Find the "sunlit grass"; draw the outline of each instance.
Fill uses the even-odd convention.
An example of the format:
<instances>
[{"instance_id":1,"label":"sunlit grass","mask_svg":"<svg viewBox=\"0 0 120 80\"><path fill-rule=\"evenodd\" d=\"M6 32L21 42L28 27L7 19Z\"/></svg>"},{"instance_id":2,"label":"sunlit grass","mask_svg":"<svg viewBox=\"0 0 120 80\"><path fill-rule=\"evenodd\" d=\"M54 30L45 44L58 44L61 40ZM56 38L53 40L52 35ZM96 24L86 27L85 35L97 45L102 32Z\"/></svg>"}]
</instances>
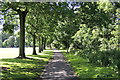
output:
<instances>
[{"instance_id":1,"label":"sunlit grass","mask_svg":"<svg viewBox=\"0 0 120 80\"><path fill-rule=\"evenodd\" d=\"M43 53L39 53L38 55L29 55L26 57L32 57L32 59L25 59L11 58L1 59L1 65L2 67L6 67L10 69L4 70L2 70L2 79L5 80L9 80L7 79L12 80L35 80L32 78L35 78L39 76L42 72L42 71L44 68L44 67L52 57L53 53L53 51L43 51Z\"/></svg>"},{"instance_id":2,"label":"sunlit grass","mask_svg":"<svg viewBox=\"0 0 120 80\"><path fill-rule=\"evenodd\" d=\"M64 53L65 57L69 60L67 61L71 63L70 64L75 72L76 74L76 76L77 74L79 78L117 78L117 75L114 71L112 67L97 67L94 65L90 63L89 62L88 60L83 58L79 56L77 56L73 54L69 53L68 55L68 53Z\"/></svg>"},{"instance_id":3,"label":"sunlit grass","mask_svg":"<svg viewBox=\"0 0 120 80\"><path fill-rule=\"evenodd\" d=\"M49 61L50 58L52 58L53 52L54 51L50 51L44 50L43 52L38 54L39 55L26 55L29 57L42 60L45 61Z\"/></svg>"}]
</instances>

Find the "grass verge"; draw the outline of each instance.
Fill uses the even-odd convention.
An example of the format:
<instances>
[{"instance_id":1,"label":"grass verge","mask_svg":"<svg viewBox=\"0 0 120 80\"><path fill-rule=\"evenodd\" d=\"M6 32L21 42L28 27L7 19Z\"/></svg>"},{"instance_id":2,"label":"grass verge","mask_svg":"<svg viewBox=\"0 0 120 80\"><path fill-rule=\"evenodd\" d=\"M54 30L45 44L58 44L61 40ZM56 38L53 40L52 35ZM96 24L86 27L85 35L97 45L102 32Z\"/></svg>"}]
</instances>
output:
<instances>
[{"instance_id":1,"label":"grass verge","mask_svg":"<svg viewBox=\"0 0 120 80\"><path fill-rule=\"evenodd\" d=\"M37 54L39 55L28 55L26 56L32 58L30 59L21 59L15 58L11 59L13 58L2 59L1 61L1 65L3 69L2 70L2 75L1 73L2 77L1 76L2 80L35 80L35 78L39 76L42 72L42 71L44 68L44 67L52 57L53 53L53 51L42 51L44 52Z\"/></svg>"},{"instance_id":2,"label":"grass verge","mask_svg":"<svg viewBox=\"0 0 120 80\"><path fill-rule=\"evenodd\" d=\"M98 78L102 79L102 78L106 79L111 78L108 80L116 80L117 78L118 77L116 71L115 73L112 67L98 67L90 63L89 62L88 60L83 58L79 56L73 55L75 54L67 53L63 52L64 56L68 59L68 61L73 69L75 73L80 79L85 80L83 79L87 78L91 80L93 80L93 78L95 78L100 79Z\"/></svg>"}]
</instances>

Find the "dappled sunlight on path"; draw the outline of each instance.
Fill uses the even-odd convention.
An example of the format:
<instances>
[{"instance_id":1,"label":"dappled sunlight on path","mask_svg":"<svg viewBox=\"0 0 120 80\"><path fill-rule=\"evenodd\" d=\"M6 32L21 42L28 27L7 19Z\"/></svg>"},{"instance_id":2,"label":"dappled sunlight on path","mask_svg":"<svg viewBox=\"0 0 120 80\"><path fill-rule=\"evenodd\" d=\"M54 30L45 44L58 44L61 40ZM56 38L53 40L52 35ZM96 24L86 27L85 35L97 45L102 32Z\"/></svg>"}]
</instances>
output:
<instances>
[{"instance_id":1,"label":"dappled sunlight on path","mask_svg":"<svg viewBox=\"0 0 120 80\"><path fill-rule=\"evenodd\" d=\"M43 80L78 80L76 76L73 71L72 71L70 66L64 59L64 57L62 53L57 50L54 50L54 54L55 53L53 57L53 61L52 59L45 68L43 75L41 76Z\"/></svg>"}]
</instances>

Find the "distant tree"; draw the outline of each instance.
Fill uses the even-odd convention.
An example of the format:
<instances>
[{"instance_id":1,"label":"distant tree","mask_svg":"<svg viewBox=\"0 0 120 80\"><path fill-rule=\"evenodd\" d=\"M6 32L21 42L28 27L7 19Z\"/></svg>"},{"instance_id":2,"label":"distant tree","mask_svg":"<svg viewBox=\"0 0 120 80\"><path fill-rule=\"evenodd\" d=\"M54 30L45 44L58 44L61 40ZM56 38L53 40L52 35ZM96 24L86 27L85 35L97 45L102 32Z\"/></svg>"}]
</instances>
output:
<instances>
[{"instance_id":1,"label":"distant tree","mask_svg":"<svg viewBox=\"0 0 120 80\"><path fill-rule=\"evenodd\" d=\"M20 37L19 36L15 36L15 41L14 45L15 47L19 47L20 39Z\"/></svg>"},{"instance_id":2,"label":"distant tree","mask_svg":"<svg viewBox=\"0 0 120 80\"><path fill-rule=\"evenodd\" d=\"M3 47L8 47L8 41L6 39L3 43Z\"/></svg>"},{"instance_id":3,"label":"distant tree","mask_svg":"<svg viewBox=\"0 0 120 80\"><path fill-rule=\"evenodd\" d=\"M11 36L7 39L9 47L14 47L15 40L14 36Z\"/></svg>"},{"instance_id":4,"label":"distant tree","mask_svg":"<svg viewBox=\"0 0 120 80\"><path fill-rule=\"evenodd\" d=\"M0 30L0 49L2 46L2 34Z\"/></svg>"}]
</instances>

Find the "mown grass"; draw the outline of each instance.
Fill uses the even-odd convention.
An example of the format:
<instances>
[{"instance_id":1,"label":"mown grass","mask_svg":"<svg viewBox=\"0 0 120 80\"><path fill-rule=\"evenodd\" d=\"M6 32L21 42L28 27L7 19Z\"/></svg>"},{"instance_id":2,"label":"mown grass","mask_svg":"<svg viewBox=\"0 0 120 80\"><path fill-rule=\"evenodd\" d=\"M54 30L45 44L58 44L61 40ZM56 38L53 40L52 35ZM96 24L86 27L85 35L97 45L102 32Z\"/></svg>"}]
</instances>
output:
<instances>
[{"instance_id":1,"label":"mown grass","mask_svg":"<svg viewBox=\"0 0 120 80\"><path fill-rule=\"evenodd\" d=\"M53 51L49 50L51 51L48 50L44 51L43 50L42 55L40 52L39 55L26 55L29 57L36 59L45 60L43 61L48 61L52 58L53 54Z\"/></svg>"},{"instance_id":2,"label":"mown grass","mask_svg":"<svg viewBox=\"0 0 120 80\"><path fill-rule=\"evenodd\" d=\"M31 59L21 59L15 58L11 59L13 58L9 59L11 58L3 59L1 61L1 66L3 67L10 68L6 70L2 70L2 79L5 80L35 80L36 78L37 77L41 74L44 68L44 67L52 57L53 53L53 51L43 51L43 53L39 53L39 55L27 55L27 57L31 57Z\"/></svg>"},{"instance_id":3,"label":"mown grass","mask_svg":"<svg viewBox=\"0 0 120 80\"><path fill-rule=\"evenodd\" d=\"M113 69L112 67L100 67L90 63L89 62L88 60L76 55L69 53L67 53L63 52L64 56L69 60L67 61L71 63L70 64L72 67L75 73L79 78L84 80L84 78L89 78L91 80L90 78L94 79L95 78L99 78L97 79L101 78L105 78L104 79L110 78L110 80L114 80L115 79L116 80L118 78L117 74Z\"/></svg>"}]
</instances>

